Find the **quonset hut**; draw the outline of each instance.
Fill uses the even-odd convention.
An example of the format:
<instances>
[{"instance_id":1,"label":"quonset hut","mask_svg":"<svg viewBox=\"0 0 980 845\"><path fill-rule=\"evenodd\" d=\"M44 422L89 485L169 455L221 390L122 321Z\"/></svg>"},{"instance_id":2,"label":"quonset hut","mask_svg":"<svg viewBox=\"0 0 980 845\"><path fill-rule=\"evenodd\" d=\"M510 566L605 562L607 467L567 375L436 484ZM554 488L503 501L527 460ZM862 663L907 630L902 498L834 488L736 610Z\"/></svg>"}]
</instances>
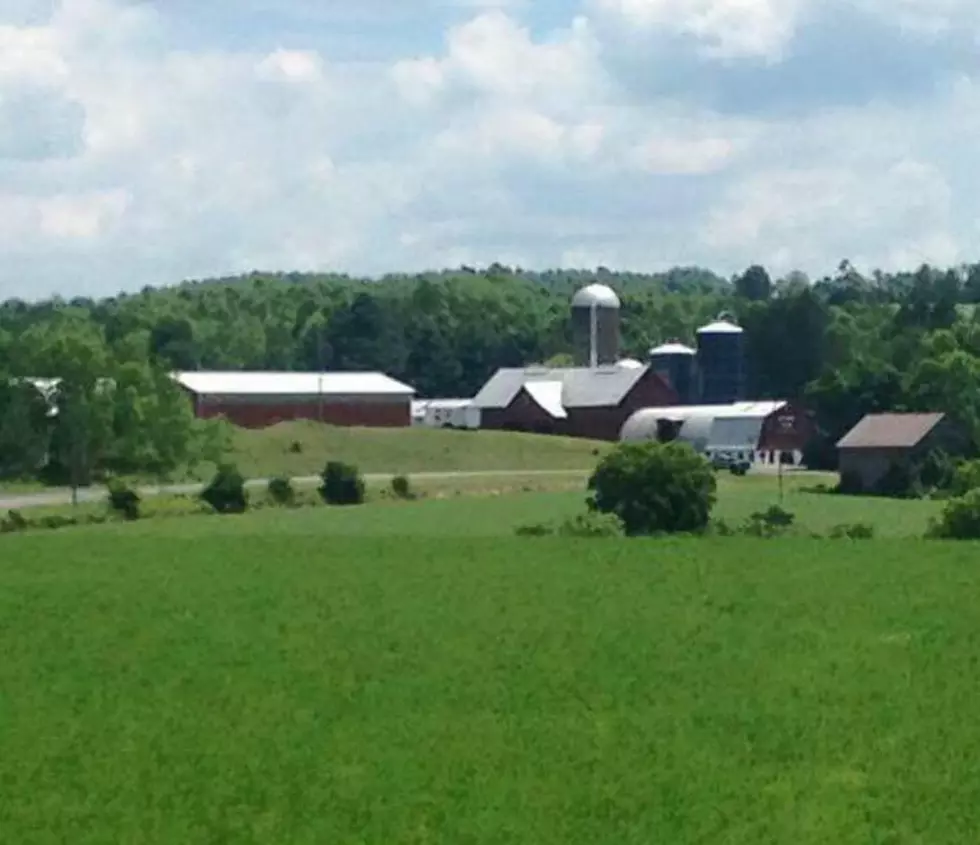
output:
<instances>
[{"instance_id":1,"label":"quonset hut","mask_svg":"<svg viewBox=\"0 0 980 845\"><path fill-rule=\"evenodd\" d=\"M782 401L734 402L723 405L697 405L666 407L649 407L636 412L625 423L619 436L623 442L666 441L680 440L690 443L696 450L710 458L722 456L753 462L765 456L773 459L777 452L801 453L813 434L813 424L809 414L793 403Z\"/></svg>"}]
</instances>

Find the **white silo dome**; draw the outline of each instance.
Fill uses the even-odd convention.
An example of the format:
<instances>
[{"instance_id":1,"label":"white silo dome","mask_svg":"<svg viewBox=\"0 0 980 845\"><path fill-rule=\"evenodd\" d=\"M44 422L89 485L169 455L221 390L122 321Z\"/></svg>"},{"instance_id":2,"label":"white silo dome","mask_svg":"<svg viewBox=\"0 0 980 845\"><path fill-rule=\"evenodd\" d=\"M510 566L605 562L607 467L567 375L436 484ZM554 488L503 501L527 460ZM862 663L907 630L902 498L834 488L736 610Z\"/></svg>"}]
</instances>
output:
<instances>
[{"instance_id":1,"label":"white silo dome","mask_svg":"<svg viewBox=\"0 0 980 845\"><path fill-rule=\"evenodd\" d=\"M616 364L616 366L623 369L642 369L645 365L636 359L628 358L622 358Z\"/></svg>"},{"instance_id":2,"label":"white silo dome","mask_svg":"<svg viewBox=\"0 0 980 845\"><path fill-rule=\"evenodd\" d=\"M599 283L589 285L577 291L572 299L572 306L576 308L589 308L594 307L614 309L620 308L620 300L614 291L608 286Z\"/></svg>"},{"instance_id":3,"label":"white silo dome","mask_svg":"<svg viewBox=\"0 0 980 845\"><path fill-rule=\"evenodd\" d=\"M655 356L694 356L697 354L695 350L685 345L678 342L669 342L650 349L648 354L652 357Z\"/></svg>"}]
</instances>

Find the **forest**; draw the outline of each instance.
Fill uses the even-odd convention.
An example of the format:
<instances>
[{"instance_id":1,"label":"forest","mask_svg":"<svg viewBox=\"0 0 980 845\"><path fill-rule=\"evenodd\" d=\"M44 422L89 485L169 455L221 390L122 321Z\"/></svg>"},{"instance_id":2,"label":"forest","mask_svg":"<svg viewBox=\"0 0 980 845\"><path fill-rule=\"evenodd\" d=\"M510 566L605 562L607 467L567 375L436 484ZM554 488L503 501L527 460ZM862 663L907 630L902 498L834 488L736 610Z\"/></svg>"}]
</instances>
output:
<instances>
[{"instance_id":1,"label":"forest","mask_svg":"<svg viewBox=\"0 0 980 845\"><path fill-rule=\"evenodd\" d=\"M810 457L813 464L833 465L833 442L867 412L886 410L943 410L969 430L975 452L980 444L980 323L974 310L980 299L980 264L944 269L924 266L906 272L863 275L845 260L833 275L813 280L799 272L775 279L760 265L728 279L696 266L654 274L564 270L534 272L499 265L369 279L327 274L265 273L193 282L101 299L10 300L0 304L0 477L30 476L43 463L54 481L112 472L165 472L221 447L219 434L192 419L189 407L166 376L173 369L381 370L416 387L421 397L471 397L498 367L570 360L569 296L576 288L596 280L612 286L622 297L623 354L642 359L650 347L670 338L692 343L695 329L724 310L735 315L746 331L748 395L753 398L803 399L816 416L823 436ZM19 377L60 378L57 416L17 381Z\"/></svg>"}]
</instances>

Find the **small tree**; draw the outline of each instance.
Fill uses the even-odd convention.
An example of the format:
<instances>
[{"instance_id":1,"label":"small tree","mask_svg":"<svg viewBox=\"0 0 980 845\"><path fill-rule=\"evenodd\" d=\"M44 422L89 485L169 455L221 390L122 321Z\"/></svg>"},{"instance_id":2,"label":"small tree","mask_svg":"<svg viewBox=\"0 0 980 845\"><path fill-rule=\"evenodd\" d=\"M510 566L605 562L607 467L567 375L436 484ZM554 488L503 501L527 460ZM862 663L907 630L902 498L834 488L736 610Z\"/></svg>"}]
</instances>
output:
<instances>
[{"instance_id":1,"label":"small tree","mask_svg":"<svg viewBox=\"0 0 980 845\"><path fill-rule=\"evenodd\" d=\"M332 505L358 505L363 503L365 498L365 484L356 466L334 461L328 462L322 475L322 484L319 491L325 502Z\"/></svg>"},{"instance_id":2,"label":"small tree","mask_svg":"<svg viewBox=\"0 0 980 845\"><path fill-rule=\"evenodd\" d=\"M291 480L287 477L277 477L270 480L268 484L268 493L270 498L277 504L283 506L292 506L295 502L295 491L292 485Z\"/></svg>"},{"instance_id":3,"label":"small tree","mask_svg":"<svg viewBox=\"0 0 980 845\"><path fill-rule=\"evenodd\" d=\"M974 489L962 496L948 501L938 519L934 519L930 526L928 535L935 538L961 540L975 540L980 539L980 489Z\"/></svg>"},{"instance_id":4,"label":"small tree","mask_svg":"<svg viewBox=\"0 0 980 845\"><path fill-rule=\"evenodd\" d=\"M218 514L234 514L243 513L247 510L248 502L244 478L235 466L226 464L221 466L210 483L201 494L201 499L213 508Z\"/></svg>"},{"instance_id":5,"label":"small tree","mask_svg":"<svg viewBox=\"0 0 980 845\"><path fill-rule=\"evenodd\" d=\"M140 508L141 500L138 494L123 482L113 479L108 486L108 501L112 510L121 515L127 520L134 521L140 519Z\"/></svg>"},{"instance_id":6,"label":"small tree","mask_svg":"<svg viewBox=\"0 0 980 845\"><path fill-rule=\"evenodd\" d=\"M601 460L589 481L589 488L592 492L587 504L591 510L618 516L628 536L647 535L662 532L699 532L707 527L716 496L716 480L711 465L688 444L675 441L664 444L653 442L621 444Z\"/></svg>"},{"instance_id":7,"label":"small tree","mask_svg":"<svg viewBox=\"0 0 980 845\"><path fill-rule=\"evenodd\" d=\"M409 478L404 475L398 475L391 479L391 489L392 495L399 499L409 500L415 498Z\"/></svg>"}]
</instances>

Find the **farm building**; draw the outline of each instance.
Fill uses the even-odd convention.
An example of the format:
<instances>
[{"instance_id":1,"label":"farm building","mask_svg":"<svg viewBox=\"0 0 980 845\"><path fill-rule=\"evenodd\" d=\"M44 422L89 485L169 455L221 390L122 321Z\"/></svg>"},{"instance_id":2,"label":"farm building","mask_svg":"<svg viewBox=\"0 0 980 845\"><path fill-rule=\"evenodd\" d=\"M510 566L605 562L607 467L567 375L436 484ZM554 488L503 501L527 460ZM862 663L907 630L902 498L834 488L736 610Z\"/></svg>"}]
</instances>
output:
<instances>
[{"instance_id":1,"label":"farm building","mask_svg":"<svg viewBox=\"0 0 980 845\"><path fill-rule=\"evenodd\" d=\"M482 428L524 431L608 440L616 440L625 421L639 409L657 405L671 405L677 402L676 393L650 366L627 364L595 367L503 369L497 371L474 398L473 405L480 410Z\"/></svg>"},{"instance_id":2,"label":"farm building","mask_svg":"<svg viewBox=\"0 0 980 845\"><path fill-rule=\"evenodd\" d=\"M474 407L472 399L424 399L412 401L412 424L416 426L422 426L434 428L448 428L474 430L480 427L480 412L478 408Z\"/></svg>"},{"instance_id":3,"label":"farm building","mask_svg":"<svg viewBox=\"0 0 980 845\"><path fill-rule=\"evenodd\" d=\"M908 469L915 459L919 459L935 448L955 453L962 446L960 432L943 413L888 413L867 415L838 442L839 468L842 480L848 475L852 486L871 493L894 468Z\"/></svg>"},{"instance_id":4,"label":"farm building","mask_svg":"<svg viewBox=\"0 0 980 845\"><path fill-rule=\"evenodd\" d=\"M195 414L201 418L223 417L241 427L260 428L291 420L313 420L339 426L402 427L411 425L411 403L415 392L412 388L378 372L182 372L174 374L174 379L192 397Z\"/></svg>"},{"instance_id":5,"label":"farm building","mask_svg":"<svg viewBox=\"0 0 980 845\"><path fill-rule=\"evenodd\" d=\"M716 405L653 407L640 410L628 419L621 430L620 440L628 442L684 440L709 458L721 455L747 461L764 460L779 452L801 453L813 433L812 420L805 410L793 403L782 401L758 401Z\"/></svg>"}]
</instances>

